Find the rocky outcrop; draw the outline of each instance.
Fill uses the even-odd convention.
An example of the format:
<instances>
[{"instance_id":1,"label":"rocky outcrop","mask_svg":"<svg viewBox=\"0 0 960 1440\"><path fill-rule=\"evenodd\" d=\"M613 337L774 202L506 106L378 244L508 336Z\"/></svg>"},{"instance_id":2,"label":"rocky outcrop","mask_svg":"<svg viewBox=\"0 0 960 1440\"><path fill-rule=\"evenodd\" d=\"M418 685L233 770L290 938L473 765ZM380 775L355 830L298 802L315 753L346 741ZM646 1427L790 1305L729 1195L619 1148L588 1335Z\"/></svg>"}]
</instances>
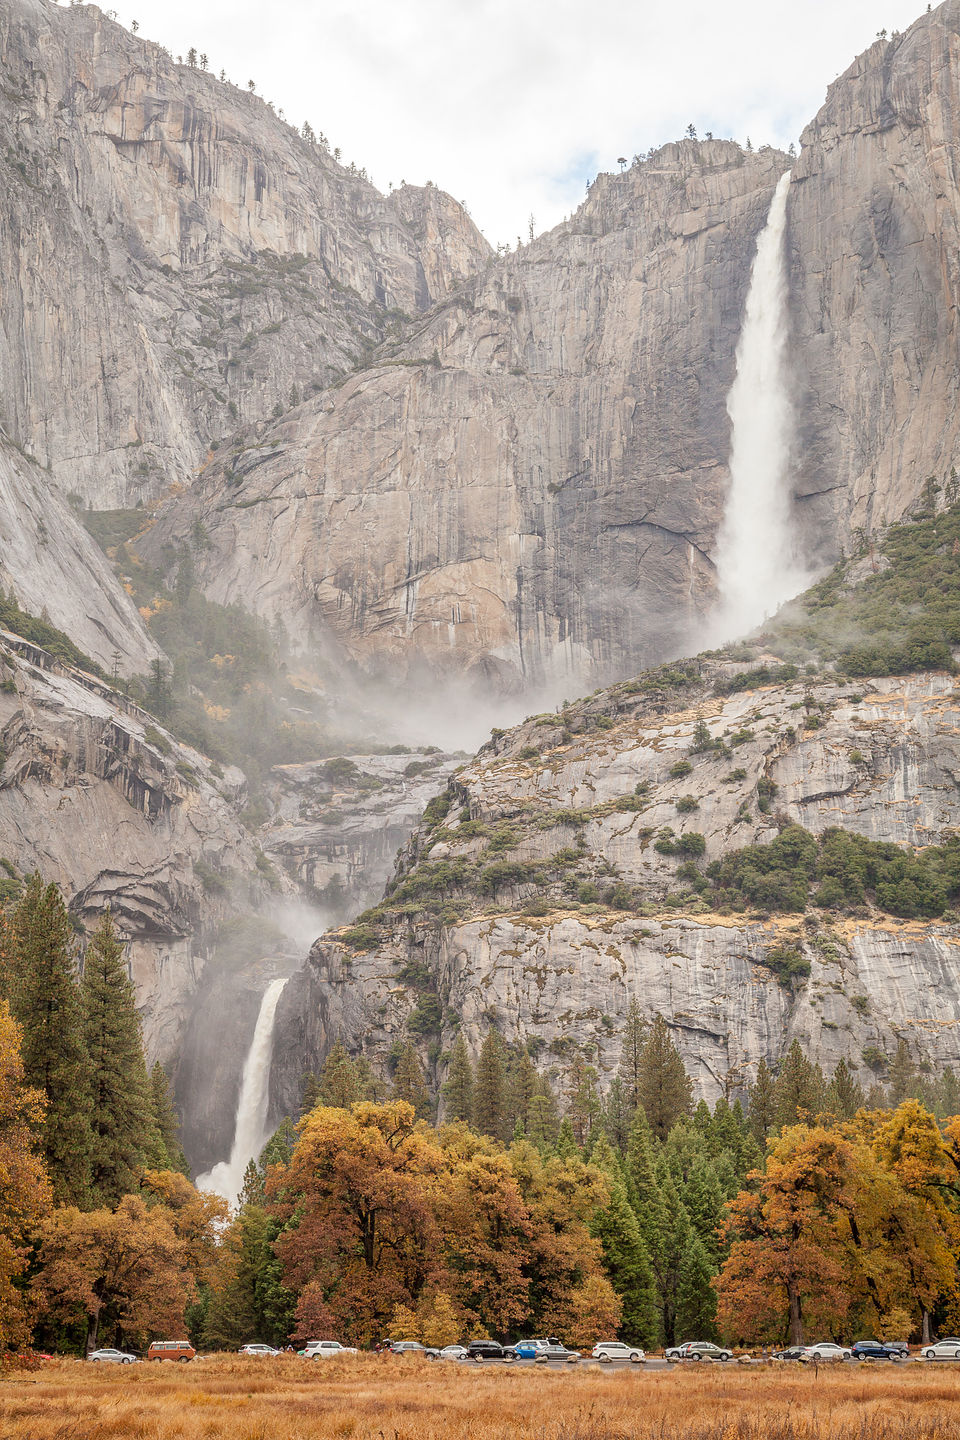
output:
<instances>
[{"instance_id":1,"label":"rocky outcrop","mask_svg":"<svg viewBox=\"0 0 960 1440\"><path fill-rule=\"evenodd\" d=\"M45 613L86 654L110 672L116 664L121 673L143 673L160 651L147 633L137 609L117 581L99 549L49 479L34 462L0 439L0 585L6 594L12 588L21 608L37 617Z\"/></svg>"},{"instance_id":2,"label":"rocky outcrop","mask_svg":"<svg viewBox=\"0 0 960 1440\"><path fill-rule=\"evenodd\" d=\"M296 765L276 766L271 773L274 815L258 832L264 853L295 878L325 914L326 924L343 922L378 899L395 868L396 856L417 825L430 799L445 787L450 774L464 756L404 753L383 755L355 755Z\"/></svg>"},{"instance_id":3,"label":"rocky outcrop","mask_svg":"<svg viewBox=\"0 0 960 1440\"><path fill-rule=\"evenodd\" d=\"M701 1094L742 1089L760 1057L773 1064L795 1038L829 1070L842 1055L869 1078L866 1062L905 1039L916 1056L939 1066L960 1064L960 923L902 921L877 913L757 918L712 912L708 898L677 909L681 856L656 849L658 838L702 836L703 865L737 847L772 840L786 821L816 833L835 825L874 839L912 845L941 842L960 827L960 734L953 678L943 675L872 681L861 698L837 682L804 680L718 697L711 682L737 668L708 666L696 691L697 708L659 714L639 685L622 687L554 716L538 716L490 745L452 780L453 801L443 825L420 829L401 866L400 881L447 865L449 897L463 918L441 926L427 914L387 914L381 942L371 953L358 949L350 931L321 938L281 999L274 1083L277 1109L290 1106L299 1072L317 1066L336 1037L383 1066L396 1039L419 1033L427 995L437 1021L427 1062L447 1050L458 1025L476 1054L490 1024L537 1054L540 1066L555 1073L577 1052L589 1054L607 1079L618 1064L621 1024L634 998L646 1016L663 1013ZM787 946L809 964L809 978L785 982L770 953ZM726 750L692 751L693 731L700 718Z\"/></svg>"},{"instance_id":4,"label":"rocky outcrop","mask_svg":"<svg viewBox=\"0 0 960 1440\"><path fill-rule=\"evenodd\" d=\"M92 5L62 8L48 0L11 0L0 15L0 59L6 79L0 101L0 178L5 194L0 224L0 390L8 432L62 484L99 508L131 503L189 479L217 441L347 371L405 317L426 309L485 262L490 250L457 203L433 187L381 195L356 168L341 165L320 145L299 135L264 100L174 59L160 47L136 38Z\"/></svg>"}]
</instances>

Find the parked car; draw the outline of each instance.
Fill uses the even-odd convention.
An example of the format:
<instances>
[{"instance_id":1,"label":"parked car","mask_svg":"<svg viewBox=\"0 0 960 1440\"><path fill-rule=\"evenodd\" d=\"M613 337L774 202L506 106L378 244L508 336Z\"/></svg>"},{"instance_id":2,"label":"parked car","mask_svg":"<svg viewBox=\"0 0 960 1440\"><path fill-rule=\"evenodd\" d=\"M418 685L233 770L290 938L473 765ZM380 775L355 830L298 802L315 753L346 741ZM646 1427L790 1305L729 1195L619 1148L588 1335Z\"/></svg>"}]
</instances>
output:
<instances>
[{"instance_id":1,"label":"parked car","mask_svg":"<svg viewBox=\"0 0 960 1440\"><path fill-rule=\"evenodd\" d=\"M518 1359L535 1359L542 1349L549 1348L551 1341L544 1339L525 1339L514 1343L513 1348Z\"/></svg>"},{"instance_id":2,"label":"parked car","mask_svg":"<svg viewBox=\"0 0 960 1440\"><path fill-rule=\"evenodd\" d=\"M563 1345L549 1343L538 1350L535 1356L535 1363L548 1363L552 1361L576 1362L581 1358L580 1352L569 1349Z\"/></svg>"},{"instance_id":3,"label":"parked car","mask_svg":"<svg viewBox=\"0 0 960 1440\"><path fill-rule=\"evenodd\" d=\"M665 1359L670 1360L691 1360L700 1361L704 1359L722 1361L726 1361L731 1358L732 1352L707 1341L689 1341L665 1350Z\"/></svg>"},{"instance_id":4,"label":"parked car","mask_svg":"<svg viewBox=\"0 0 960 1440\"><path fill-rule=\"evenodd\" d=\"M800 1358L804 1363L816 1362L836 1362L845 1360L850 1358L850 1349L839 1345L833 1342L817 1342L812 1345L805 1347L803 1354Z\"/></svg>"},{"instance_id":5,"label":"parked car","mask_svg":"<svg viewBox=\"0 0 960 1440\"><path fill-rule=\"evenodd\" d=\"M131 1353L112 1348L104 1348L93 1351L88 1357L88 1361L96 1363L107 1363L128 1364L137 1362L138 1357Z\"/></svg>"},{"instance_id":6,"label":"parked car","mask_svg":"<svg viewBox=\"0 0 960 1440\"><path fill-rule=\"evenodd\" d=\"M899 1362L903 1357L900 1349L875 1340L857 1340L850 1349L851 1358L859 1360L884 1359Z\"/></svg>"},{"instance_id":7,"label":"parked car","mask_svg":"<svg viewBox=\"0 0 960 1440\"><path fill-rule=\"evenodd\" d=\"M257 1357L275 1357L281 1353L278 1349L263 1343L256 1342L243 1345L238 1352L239 1354Z\"/></svg>"},{"instance_id":8,"label":"parked car","mask_svg":"<svg viewBox=\"0 0 960 1440\"><path fill-rule=\"evenodd\" d=\"M514 1361L517 1357L515 1348L502 1346L498 1342L490 1340L471 1341L466 1348L466 1354L463 1358L479 1362L484 1361Z\"/></svg>"},{"instance_id":9,"label":"parked car","mask_svg":"<svg viewBox=\"0 0 960 1440\"><path fill-rule=\"evenodd\" d=\"M792 1361L801 1360L805 1352L805 1347L799 1346L794 1346L772 1353L771 1359L781 1361Z\"/></svg>"},{"instance_id":10,"label":"parked car","mask_svg":"<svg viewBox=\"0 0 960 1440\"><path fill-rule=\"evenodd\" d=\"M340 1355L357 1353L356 1347L344 1347L340 1342L333 1340L309 1340L304 1348L298 1353L306 1358L328 1358Z\"/></svg>"},{"instance_id":11,"label":"parked car","mask_svg":"<svg viewBox=\"0 0 960 1440\"><path fill-rule=\"evenodd\" d=\"M196 1350L187 1339L173 1341L153 1341L149 1346L146 1357L148 1361L158 1361L169 1360L187 1362L196 1357Z\"/></svg>"},{"instance_id":12,"label":"parked car","mask_svg":"<svg viewBox=\"0 0 960 1440\"><path fill-rule=\"evenodd\" d=\"M640 1347L628 1345L624 1342L616 1341L597 1342L591 1353L592 1358L605 1362L616 1360L628 1360L634 1363L641 1363L645 1361L646 1357L644 1350Z\"/></svg>"},{"instance_id":13,"label":"parked car","mask_svg":"<svg viewBox=\"0 0 960 1440\"><path fill-rule=\"evenodd\" d=\"M909 1344L905 1341L901 1340L884 1340L883 1343L890 1349L896 1350L900 1354L901 1358L909 1358L910 1352Z\"/></svg>"},{"instance_id":14,"label":"parked car","mask_svg":"<svg viewBox=\"0 0 960 1440\"><path fill-rule=\"evenodd\" d=\"M927 1360L949 1359L960 1359L960 1339L953 1337L946 1337L923 1348L922 1353Z\"/></svg>"},{"instance_id":15,"label":"parked car","mask_svg":"<svg viewBox=\"0 0 960 1440\"><path fill-rule=\"evenodd\" d=\"M391 1343L390 1348L390 1353L401 1355L426 1355L426 1348L420 1342L404 1340L399 1340Z\"/></svg>"},{"instance_id":16,"label":"parked car","mask_svg":"<svg viewBox=\"0 0 960 1440\"><path fill-rule=\"evenodd\" d=\"M440 1348L428 1347L426 1351L427 1358L431 1360L460 1360L468 1357L467 1347L459 1344L453 1344Z\"/></svg>"}]
</instances>

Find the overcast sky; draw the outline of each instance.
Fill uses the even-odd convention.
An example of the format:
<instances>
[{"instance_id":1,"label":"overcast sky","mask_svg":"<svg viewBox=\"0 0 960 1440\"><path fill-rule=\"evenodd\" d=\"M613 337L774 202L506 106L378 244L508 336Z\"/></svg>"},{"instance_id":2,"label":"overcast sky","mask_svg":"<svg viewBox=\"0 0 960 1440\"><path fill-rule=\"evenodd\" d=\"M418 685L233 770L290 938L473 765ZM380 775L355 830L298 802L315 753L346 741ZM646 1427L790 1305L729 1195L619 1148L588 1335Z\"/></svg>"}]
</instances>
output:
<instances>
[{"instance_id":1,"label":"overcast sky","mask_svg":"<svg viewBox=\"0 0 960 1440\"><path fill-rule=\"evenodd\" d=\"M430 179L464 202L491 243L525 237L531 213L538 232L557 223L581 202L588 177L683 133L688 125L741 141L787 145L820 107L828 84L874 39L879 28L905 29L926 6L919 0L684 0L397 0L144 0L124 0L115 7L121 22L139 21L141 34L166 45L176 57L193 46L239 85L254 79L260 92L298 124L307 118L381 187Z\"/></svg>"}]
</instances>

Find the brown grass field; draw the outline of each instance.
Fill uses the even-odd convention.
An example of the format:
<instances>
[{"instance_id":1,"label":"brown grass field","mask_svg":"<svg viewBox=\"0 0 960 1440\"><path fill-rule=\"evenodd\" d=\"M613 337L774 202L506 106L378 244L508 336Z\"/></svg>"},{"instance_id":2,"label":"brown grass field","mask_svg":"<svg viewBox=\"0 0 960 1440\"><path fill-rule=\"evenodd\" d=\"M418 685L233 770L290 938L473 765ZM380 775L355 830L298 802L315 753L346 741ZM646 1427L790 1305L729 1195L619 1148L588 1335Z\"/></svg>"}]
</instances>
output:
<instances>
[{"instance_id":1,"label":"brown grass field","mask_svg":"<svg viewBox=\"0 0 960 1440\"><path fill-rule=\"evenodd\" d=\"M479 1367L372 1356L317 1362L288 1358L273 1361L222 1356L196 1360L189 1365L90 1366L76 1362L47 1362L38 1370L8 1372L0 1381L0 1437L4 1440L303 1440L481 1440L507 1436L522 1440L809 1440L957 1440L960 1435L960 1368L918 1364L810 1371L795 1367L679 1367L657 1372L568 1368L558 1372L508 1366Z\"/></svg>"}]
</instances>

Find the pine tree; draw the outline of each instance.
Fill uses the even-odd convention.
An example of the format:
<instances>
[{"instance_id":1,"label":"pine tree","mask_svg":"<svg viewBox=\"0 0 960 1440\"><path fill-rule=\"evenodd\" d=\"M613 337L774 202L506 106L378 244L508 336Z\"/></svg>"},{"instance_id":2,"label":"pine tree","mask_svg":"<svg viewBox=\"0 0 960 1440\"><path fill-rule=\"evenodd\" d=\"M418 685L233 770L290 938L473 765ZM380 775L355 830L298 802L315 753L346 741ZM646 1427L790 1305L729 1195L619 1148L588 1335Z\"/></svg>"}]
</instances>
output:
<instances>
[{"instance_id":1,"label":"pine tree","mask_svg":"<svg viewBox=\"0 0 960 1440\"><path fill-rule=\"evenodd\" d=\"M459 1033L455 1040L445 1080L441 1088L446 1118L471 1124L473 1115L474 1073L463 1035Z\"/></svg>"},{"instance_id":2,"label":"pine tree","mask_svg":"<svg viewBox=\"0 0 960 1440\"><path fill-rule=\"evenodd\" d=\"M890 1104L895 1107L907 1098L914 1097L917 1089L917 1071L906 1042L901 1038L898 1043L894 1059L890 1062L888 1078Z\"/></svg>"},{"instance_id":3,"label":"pine tree","mask_svg":"<svg viewBox=\"0 0 960 1440\"><path fill-rule=\"evenodd\" d=\"M692 1111L692 1083L686 1072L681 1058L670 1037L669 1030L662 1016L657 1014L644 1044L640 1063L639 1098L653 1133L659 1140L665 1140L676 1120Z\"/></svg>"},{"instance_id":4,"label":"pine tree","mask_svg":"<svg viewBox=\"0 0 960 1440\"><path fill-rule=\"evenodd\" d=\"M319 1103L336 1108L348 1108L359 1099L356 1067L341 1042L338 1038L327 1056L322 1068L318 1090Z\"/></svg>"},{"instance_id":5,"label":"pine tree","mask_svg":"<svg viewBox=\"0 0 960 1440\"><path fill-rule=\"evenodd\" d=\"M700 1240L713 1268L717 1268L720 1250L720 1238L719 1231L725 1215L725 1195L712 1164L699 1164L694 1167L682 1192L683 1204L689 1216L694 1233Z\"/></svg>"},{"instance_id":6,"label":"pine tree","mask_svg":"<svg viewBox=\"0 0 960 1440\"><path fill-rule=\"evenodd\" d=\"M652 1347L657 1344L659 1332L655 1286L650 1262L635 1215L627 1199L627 1193L616 1157L602 1135L594 1146L591 1163L601 1170L607 1180L610 1191L609 1202L595 1212L590 1224L590 1232L601 1244L606 1272L624 1306L619 1336L629 1343Z\"/></svg>"},{"instance_id":7,"label":"pine tree","mask_svg":"<svg viewBox=\"0 0 960 1440\"><path fill-rule=\"evenodd\" d=\"M542 1149L551 1148L555 1143L559 1135L560 1120L557 1105L548 1080L544 1077L538 1076L534 1092L529 1103L526 1121L526 1138Z\"/></svg>"},{"instance_id":8,"label":"pine tree","mask_svg":"<svg viewBox=\"0 0 960 1440\"><path fill-rule=\"evenodd\" d=\"M951 1067L947 1067L942 1074L939 1087L938 1110L945 1117L952 1117L960 1112L960 1084L954 1071Z\"/></svg>"},{"instance_id":9,"label":"pine tree","mask_svg":"<svg viewBox=\"0 0 960 1440\"><path fill-rule=\"evenodd\" d=\"M406 1101L413 1107L418 1118L429 1118L431 1110L430 1099L423 1070L413 1042L408 1041L403 1049L394 1075L393 1098Z\"/></svg>"},{"instance_id":10,"label":"pine tree","mask_svg":"<svg viewBox=\"0 0 960 1440\"><path fill-rule=\"evenodd\" d=\"M561 1122L555 1146L556 1154L561 1158L567 1160L579 1160L583 1157L580 1148L577 1143L569 1117L565 1116Z\"/></svg>"},{"instance_id":11,"label":"pine tree","mask_svg":"<svg viewBox=\"0 0 960 1440\"><path fill-rule=\"evenodd\" d=\"M538 1075L528 1053L524 1047L512 1053L505 1073L506 1095L506 1116L508 1127L515 1132L518 1123L525 1134L527 1118L530 1102L536 1090Z\"/></svg>"},{"instance_id":12,"label":"pine tree","mask_svg":"<svg viewBox=\"0 0 960 1440\"><path fill-rule=\"evenodd\" d=\"M628 1140L633 1111L628 1103L626 1092L623 1082L618 1074L611 1083L603 1107L602 1121L610 1142L621 1154L625 1154Z\"/></svg>"},{"instance_id":13,"label":"pine tree","mask_svg":"<svg viewBox=\"0 0 960 1440\"><path fill-rule=\"evenodd\" d=\"M83 1007L83 1035L91 1072L90 1091L91 1098L90 1127L92 1138L90 1161L91 1198L95 1207L115 1205L122 1195L135 1191L138 1173L144 1168L156 1134L133 987L124 958L124 947L117 933L109 910L103 914L86 950L81 988Z\"/></svg>"},{"instance_id":14,"label":"pine tree","mask_svg":"<svg viewBox=\"0 0 960 1440\"><path fill-rule=\"evenodd\" d=\"M500 1140L507 1139L506 1089L502 1057L502 1043L496 1032L490 1029L485 1038L478 1061L474 1091L474 1122L477 1130Z\"/></svg>"},{"instance_id":15,"label":"pine tree","mask_svg":"<svg viewBox=\"0 0 960 1440\"><path fill-rule=\"evenodd\" d=\"M820 1066L814 1066L803 1054L798 1040L794 1039L782 1062L775 1086L776 1121L779 1126L793 1125L803 1118L813 1118L822 1108L826 1088Z\"/></svg>"},{"instance_id":16,"label":"pine tree","mask_svg":"<svg viewBox=\"0 0 960 1440\"><path fill-rule=\"evenodd\" d=\"M762 1145L776 1124L777 1109L776 1082L765 1060L761 1058L758 1065L756 1079L748 1094L748 1121L757 1140Z\"/></svg>"},{"instance_id":17,"label":"pine tree","mask_svg":"<svg viewBox=\"0 0 960 1440\"><path fill-rule=\"evenodd\" d=\"M692 1233L689 1219L672 1176L661 1166L657 1174L662 1206L663 1221L660 1248L651 1251L651 1261L657 1285L660 1307L662 1333L667 1344L674 1344L677 1338L676 1325L681 1263Z\"/></svg>"},{"instance_id":18,"label":"pine tree","mask_svg":"<svg viewBox=\"0 0 960 1440\"><path fill-rule=\"evenodd\" d=\"M601 1103L597 1088L597 1070L586 1062L582 1056L577 1056L570 1067L567 1078L568 1116L575 1139L581 1147L588 1142L601 1113Z\"/></svg>"},{"instance_id":19,"label":"pine tree","mask_svg":"<svg viewBox=\"0 0 960 1440\"><path fill-rule=\"evenodd\" d=\"M301 1118L321 1103L321 1083L314 1071L308 1071L301 1076L301 1093L300 1112Z\"/></svg>"},{"instance_id":20,"label":"pine tree","mask_svg":"<svg viewBox=\"0 0 960 1440\"><path fill-rule=\"evenodd\" d=\"M180 1124L170 1095L168 1079L161 1063L156 1061L150 1073L149 1081L151 1110L161 1149L155 1168L174 1170L189 1176L190 1171L180 1140Z\"/></svg>"},{"instance_id":21,"label":"pine tree","mask_svg":"<svg viewBox=\"0 0 960 1440\"><path fill-rule=\"evenodd\" d=\"M862 1088L854 1078L845 1060L840 1059L825 1093L825 1107L833 1114L844 1119L852 1119L864 1104L865 1098Z\"/></svg>"},{"instance_id":22,"label":"pine tree","mask_svg":"<svg viewBox=\"0 0 960 1440\"><path fill-rule=\"evenodd\" d=\"M641 1068L642 1058L647 1032L647 1023L643 1017L638 1001L634 998L630 1002L624 1027L618 1077L622 1084L626 1104L630 1113L630 1121L640 1102Z\"/></svg>"},{"instance_id":23,"label":"pine tree","mask_svg":"<svg viewBox=\"0 0 960 1440\"><path fill-rule=\"evenodd\" d=\"M59 889L32 875L7 927L12 969L10 988L13 1014L24 1030L22 1051L26 1084L41 1091L46 1108L41 1147L57 1203L83 1205L89 1202L91 1136L90 1123L90 1069L83 1043L81 998L76 978L73 930Z\"/></svg>"},{"instance_id":24,"label":"pine tree","mask_svg":"<svg viewBox=\"0 0 960 1440\"><path fill-rule=\"evenodd\" d=\"M711 1282L714 1267L698 1235L694 1233L688 1238L679 1263L676 1303L676 1327L678 1334L709 1340L716 1340L716 1324L717 1294Z\"/></svg>"},{"instance_id":25,"label":"pine tree","mask_svg":"<svg viewBox=\"0 0 960 1440\"><path fill-rule=\"evenodd\" d=\"M660 1187L656 1174L652 1138L643 1107L637 1110L631 1128L626 1157L627 1193L638 1222L640 1234L652 1263L664 1244L665 1217Z\"/></svg>"}]
</instances>

